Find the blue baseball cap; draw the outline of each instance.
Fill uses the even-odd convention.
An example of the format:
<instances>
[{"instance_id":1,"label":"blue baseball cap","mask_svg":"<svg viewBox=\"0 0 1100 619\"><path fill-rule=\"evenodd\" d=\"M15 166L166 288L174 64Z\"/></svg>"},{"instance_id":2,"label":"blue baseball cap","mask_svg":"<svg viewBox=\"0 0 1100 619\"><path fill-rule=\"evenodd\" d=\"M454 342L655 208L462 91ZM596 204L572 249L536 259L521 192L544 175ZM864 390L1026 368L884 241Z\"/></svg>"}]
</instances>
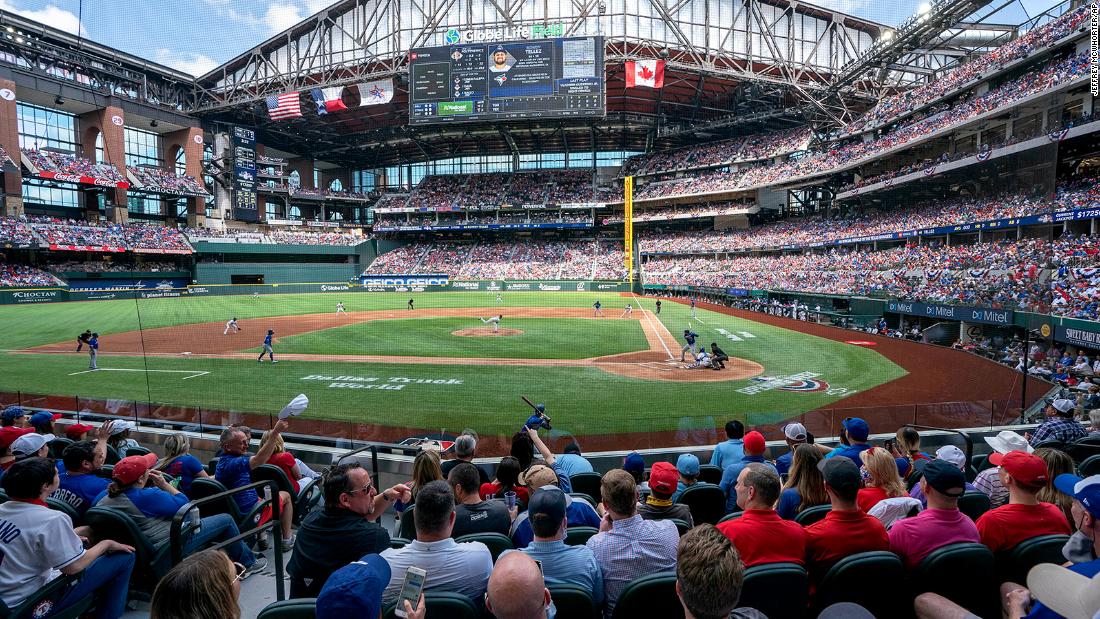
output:
<instances>
[{"instance_id":1,"label":"blue baseball cap","mask_svg":"<svg viewBox=\"0 0 1100 619\"><path fill-rule=\"evenodd\" d=\"M629 472L637 472L639 473L644 472L645 464L643 457L636 452L631 452L624 458L623 469Z\"/></svg>"},{"instance_id":2,"label":"blue baseball cap","mask_svg":"<svg viewBox=\"0 0 1100 619\"><path fill-rule=\"evenodd\" d=\"M866 441L870 433L868 424L865 420L855 417L843 419L842 425L847 434L850 439L858 441Z\"/></svg>"},{"instance_id":3,"label":"blue baseball cap","mask_svg":"<svg viewBox=\"0 0 1100 619\"><path fill-rule=\"evenodd\" d=\"M370 554L333 572L318 595L315 613L316 619L347 619L351 617L378 617L382 607L382 593L391 580L391 570L387 561L377 554Z\"/></svg>"},{"instance_id":4,"label":"blue baseball cap","mask_svg":"<svg viewBox=\"0 0 1100 619\"><path fill-rule=\"evenodd\" d=\"M1055 478L1054 484L1057 489L1079 501L1086 510L1094 517L1100 518L1100 475L1094 475L1084 478L1071 474L1061 474Z\"/></svg>"},{"instance_id":5,"label":"blue baseball cap","mask_svg":"<svg viewBox=\"0 0 1100 619\"><path fill-rule=\"evenodd\" d=\"M688 476L698 476L700 469L700 463L698 457L693 454L685 453L678 457L676 465L677 470L683 475Z\"/></svg>"},{"instance_id":6,"label":"blue baseball cap","mask_svg":"<svg viewBox=\"0 0 1100 619\"><path fill-rule=\"evenodd\" d=\"M12 422L16 419L26 416L26 411L22 408L18 406L12 406L5 408L0 416L6 422Z\"/></svg>"},{"instance_id":7,"label":"blue baseball cap","mask_svg":"<svg viewBox=\"0 0 1100 619\"><path fill-rule=\"evenodd\" d=\"M50 413L46 411L38 411L30 416L29 423L34 426L44 425L61 418L63 416L59 413Z\"/></svg>"}]
</instances>

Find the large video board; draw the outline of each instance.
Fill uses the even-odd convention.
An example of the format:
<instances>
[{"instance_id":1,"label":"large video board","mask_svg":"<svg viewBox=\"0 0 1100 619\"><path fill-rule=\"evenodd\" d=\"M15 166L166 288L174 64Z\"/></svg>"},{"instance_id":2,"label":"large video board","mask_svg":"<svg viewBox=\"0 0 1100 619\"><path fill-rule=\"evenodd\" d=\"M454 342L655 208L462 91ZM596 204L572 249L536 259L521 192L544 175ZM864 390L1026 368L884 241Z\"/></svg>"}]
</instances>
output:
<instances>
[{"instance_id":1,"label":"large video board","mask_svg":"<svg viewBox=\"0 0 1100 619\"><path fill-rule=\"evenodd\" d=\"M518 41L459 44L448 46L415 49L410 52L410 125L477 121L540 118L599 117L605 116L604 65L604 46L602 37L582 37Z\"/></svg>"}]
</instances>

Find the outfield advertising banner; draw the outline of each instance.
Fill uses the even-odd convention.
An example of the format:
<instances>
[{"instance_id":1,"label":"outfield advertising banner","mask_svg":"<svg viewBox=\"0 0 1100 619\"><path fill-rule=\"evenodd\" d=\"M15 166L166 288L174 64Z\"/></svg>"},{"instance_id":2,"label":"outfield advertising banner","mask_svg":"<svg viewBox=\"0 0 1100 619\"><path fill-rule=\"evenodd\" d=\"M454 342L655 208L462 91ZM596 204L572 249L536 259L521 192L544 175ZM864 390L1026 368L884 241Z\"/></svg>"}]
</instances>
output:
<instances>
[{"instance_id":1,"label":"outfield advertising banner","mask_svg":"<svg viewBox=\"0 0 1100 619\"><path fill-rule=\"evenodd\" d=\"M382 274L378 275L361 275L359 284L369 291L412 291L417 292L424 291L430 288L445 289L449 284L449 276L444 274L409 275L402 274Z\"/></svg>"},{"instance_id":2,"label":"outfield advertising banner","mask_svg":"<svg viewBox=\"0 0 1100 619\"><path fill-rule=\"evenodd\" d=\"M61 289L23 289L19 290L0 290L0 305L22 304L47 303L65 301L69 300L69 294L67 290Z\"/></svg>"},{"instance_id":3,"label":"outfield advertising banner","mask_svg":"<svg viewBox=\"0 0 1100 619\"><path fill-rule=\"evenodd\" d=\"M628 292L630 288L629 284L611 281L560 280L457 280L452 282L444 289L452 291L482 291L493 292L516 291L554 291L577 292Z\"/></svg>"},{"instance_id":4,"label":"outfield advertising banner","mask_svg":"<svg viewBox=\"0 0 1100 619\"><path fill-rule=\"evenodd\" d=\"M888 301L886 312L970 322L1001 325L1012 325L1013 311L974 307L930 304L898 301Z\"/></svg>"}]
</instances>

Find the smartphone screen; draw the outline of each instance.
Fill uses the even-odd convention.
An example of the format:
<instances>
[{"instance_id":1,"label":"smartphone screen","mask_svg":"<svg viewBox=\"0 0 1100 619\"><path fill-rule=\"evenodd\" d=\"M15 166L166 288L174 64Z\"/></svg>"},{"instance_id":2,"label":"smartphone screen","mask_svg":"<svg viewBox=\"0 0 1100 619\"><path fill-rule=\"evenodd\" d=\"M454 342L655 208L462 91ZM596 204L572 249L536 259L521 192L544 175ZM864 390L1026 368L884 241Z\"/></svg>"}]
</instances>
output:
<instances>
[{"instance_id":1,"label":"smartphone screen","mask_svg":"<svg viewBox=\"0 0 1100 619\"><path fill-rule=\"evenodd\" d=\"M409 567L406 572L405 578L400 592L395 611L396 616L405 618L404 601L408 600L414 609L418 602L426 580L426 571L422 569L414 567Z\"/></svg>"}]
</instances>

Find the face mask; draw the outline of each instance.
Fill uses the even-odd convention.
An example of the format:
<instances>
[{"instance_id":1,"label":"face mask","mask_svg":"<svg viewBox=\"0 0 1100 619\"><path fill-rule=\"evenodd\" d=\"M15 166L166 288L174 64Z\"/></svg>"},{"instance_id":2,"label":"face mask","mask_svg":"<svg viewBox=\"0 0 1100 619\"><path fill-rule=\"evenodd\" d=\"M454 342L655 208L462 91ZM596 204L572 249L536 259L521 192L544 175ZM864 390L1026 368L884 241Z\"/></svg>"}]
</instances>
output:
<instances>
[{"instance_id":1,"label":"face mask","mask_svg":"<svg viewBox=\"0 0 1100 619\"><path fill-rule=\"evenodd\" d=\"M872 477L868 470L866 469L865 465L861 465L860 469L860 473L863 484L866 485L872 481Z\"/></svg>"}]
</instances>

